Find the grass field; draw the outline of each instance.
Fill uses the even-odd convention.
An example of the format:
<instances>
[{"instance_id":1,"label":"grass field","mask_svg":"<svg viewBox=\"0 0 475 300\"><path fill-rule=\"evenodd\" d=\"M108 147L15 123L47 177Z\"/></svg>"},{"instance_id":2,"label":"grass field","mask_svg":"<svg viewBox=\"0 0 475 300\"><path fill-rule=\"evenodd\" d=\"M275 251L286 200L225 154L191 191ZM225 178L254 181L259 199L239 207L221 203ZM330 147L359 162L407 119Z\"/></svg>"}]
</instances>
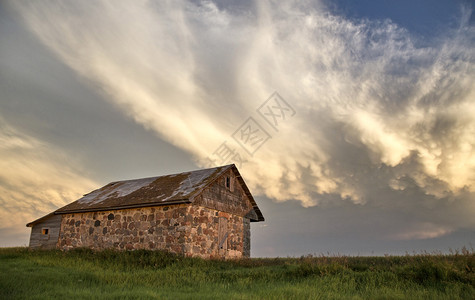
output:
<instances>
[{"instance_id":1,"label":"grass field","mask_svg":"<svg viewBox=\"0 0 475 300\"><path fill-rule=\"evenodd\" d=\"M314 257L261 259L257 258L232 261L212 261L195 258L185 258L164 252L140 251L127 252L105 251L95 252L85 249L79 249L67 252L55 251L32 251L25 248L0 248L0 299L224 299L418 299L475 299L475 253L466 250L450 255L428 255L430 254L378 257Z\"/></svg>"}]
</instances>

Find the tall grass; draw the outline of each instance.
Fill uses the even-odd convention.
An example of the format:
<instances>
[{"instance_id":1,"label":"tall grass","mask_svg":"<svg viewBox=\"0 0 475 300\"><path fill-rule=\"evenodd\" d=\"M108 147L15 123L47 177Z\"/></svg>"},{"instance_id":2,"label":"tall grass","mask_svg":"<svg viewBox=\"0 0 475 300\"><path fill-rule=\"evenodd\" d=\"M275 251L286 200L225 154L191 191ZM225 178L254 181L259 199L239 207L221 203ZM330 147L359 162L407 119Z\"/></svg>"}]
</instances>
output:
<instances>
[{"instance_id":1,"label":"tall grass","mask_svg":"<svg viewBox=\"0 0 475 300\"><path fill-rule=\"evenodd\" d=\"M423 253L415 255L378 257L316 256L306 256L298 258L257 258L225 261L183 257L162 251L149 251L143 250L124 252L110 250L96 251L81 249L64 252L54 250L44 251L35 251L24 248L2 248L0 252L0 299L7 299L167 299L214 299L218 298L239 299L365 299L369 298L400 299L475 299L475 253L464 249L449 255Z\"/></svg>"}]
</instances>

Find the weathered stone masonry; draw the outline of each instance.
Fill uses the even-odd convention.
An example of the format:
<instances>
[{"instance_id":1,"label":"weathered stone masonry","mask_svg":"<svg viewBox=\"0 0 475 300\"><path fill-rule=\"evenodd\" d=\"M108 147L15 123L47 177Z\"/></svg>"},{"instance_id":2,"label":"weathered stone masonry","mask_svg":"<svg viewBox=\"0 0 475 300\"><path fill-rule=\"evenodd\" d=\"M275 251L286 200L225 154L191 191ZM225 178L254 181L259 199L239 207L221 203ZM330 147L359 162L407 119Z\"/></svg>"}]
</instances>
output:
<instances>
[{"instance_id":1,"label":"weathered stone masonry","mask_svg":"<svg viewBox=\"0 0 475 300\"><path fill-rule=\"evenodd\" d=\"M192 205L175 205L173 206L165 206L109 211L68 214L63 215L58 243L59 248L65 250L77 247L88 247L94 249L112 248L117 249L164 249L189 256L198 256L206 258L225 257L236 258L250 255L249 219L208 208ZM227 237L220 237L220 231L227 233ZM248 234L242 236L243 232ZM219 228L226 225L226 228Z\"/></svg>"}]
</instances>

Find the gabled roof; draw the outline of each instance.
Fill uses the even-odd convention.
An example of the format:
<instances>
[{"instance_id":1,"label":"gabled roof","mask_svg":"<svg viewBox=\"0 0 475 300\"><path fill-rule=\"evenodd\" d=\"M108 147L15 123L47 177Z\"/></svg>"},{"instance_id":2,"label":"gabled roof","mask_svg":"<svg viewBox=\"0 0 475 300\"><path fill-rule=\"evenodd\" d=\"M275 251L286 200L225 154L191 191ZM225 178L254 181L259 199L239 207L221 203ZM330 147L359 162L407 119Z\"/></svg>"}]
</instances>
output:
<instances>
[{"instance_id":1,"label":"gabled roof","mask_svg":"<svg viewBox=\"0 0 475 300\"><path fill-rule=\"evenodd\" d=\"M264 218L251 194L235 165L232 164L224 166L156 177L112 182L101 188L93 191L85 195L81 198L55 211L54 214L60 214L111 210L176 204L187 203L191 203L195 197L201 193L206 187L217 179L222 174L231 169L240 183L245 193L249 198L259 219L253 221L264 221ZM31 226L35 223L45 218L46 216L27 224L27 226Z\"/></svg>"}]
</instances>

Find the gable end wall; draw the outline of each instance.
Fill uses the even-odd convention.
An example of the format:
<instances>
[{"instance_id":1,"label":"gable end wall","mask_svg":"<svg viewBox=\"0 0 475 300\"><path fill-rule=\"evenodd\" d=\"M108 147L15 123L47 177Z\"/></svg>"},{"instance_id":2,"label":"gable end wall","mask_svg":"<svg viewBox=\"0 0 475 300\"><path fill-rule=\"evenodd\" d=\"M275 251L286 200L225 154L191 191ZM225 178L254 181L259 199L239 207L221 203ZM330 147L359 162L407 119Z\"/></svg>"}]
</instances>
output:
<instances>
[{"instance_id":1,"label":"gable end wall","mask_svg":"<svg viewBox=\"0 0 475 300\"><path fill-rule=\"evenodd\" d=\"M209 186L203 190L203 192L194 199L193 203L206 207L233 214L250 219L257 219L257 215L254 210L250 200L239 183L232 170L228 170ZM231 187L226 187L226 180L227 176L230 180Z\"/></svg>"}]
</instances>

